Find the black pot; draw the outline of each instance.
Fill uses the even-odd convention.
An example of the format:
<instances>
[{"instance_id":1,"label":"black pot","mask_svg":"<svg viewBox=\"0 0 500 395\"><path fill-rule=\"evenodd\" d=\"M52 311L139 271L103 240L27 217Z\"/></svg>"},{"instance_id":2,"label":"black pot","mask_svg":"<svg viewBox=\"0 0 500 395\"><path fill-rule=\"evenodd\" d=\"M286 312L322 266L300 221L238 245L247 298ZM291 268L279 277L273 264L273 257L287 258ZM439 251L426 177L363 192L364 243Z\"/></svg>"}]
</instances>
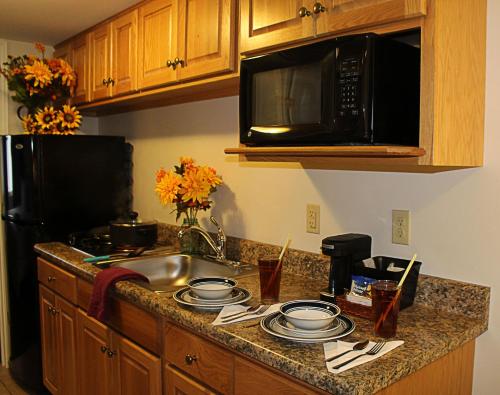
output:
<instances>
[{"instance_id":1,"label":"black pot","mask_svg":"<svg viewBox=\"0 0 500 395\"><path fill-rule=\"evenodd\" d=\"M138 212L131 212L128 219L113 221L110 224L110 232L111 242L117 249L128 249L142 247L151 247L156 243L158 234L158 227L156 221L143 221L138 218Z\"/></svg>"}]
</instances>

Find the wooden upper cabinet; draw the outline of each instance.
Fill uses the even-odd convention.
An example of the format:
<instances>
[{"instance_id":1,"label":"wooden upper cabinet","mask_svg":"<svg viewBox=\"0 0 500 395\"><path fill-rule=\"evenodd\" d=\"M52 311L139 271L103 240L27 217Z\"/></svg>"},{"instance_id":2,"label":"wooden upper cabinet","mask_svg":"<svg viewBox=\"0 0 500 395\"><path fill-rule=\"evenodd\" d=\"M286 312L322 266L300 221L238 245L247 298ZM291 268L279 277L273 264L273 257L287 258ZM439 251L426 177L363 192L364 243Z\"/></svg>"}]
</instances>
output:
<instances>
[{"instance_id":1,"label":"wooden upper cabinet","mask_svg":"<svg viewBox=\"0 0 500 395\"><path fill-rule=\"evenodd\" d=\"M426 14L426 0L321 0L319 3L323 5L325 9L315 14L316 30L317 34L339 33L343 31L354 29L363 28L373 25L380 25L386 23L422 16Z\"/></svg>"},{"instance_id":2,"label":"wooden upper cabinet","mask_svg":"<svg viewBox=\"0 0 500 395\"><path fill-rule=\"evenodd\" d=\"M71 64L71 43L69 42L65 44L60 46L54 50L53 57L65 60L67 63Z\"/></svg>"},{"instance_id":3,"label":"wooden upper cabinet","mask_svg":"<svg viewBox=\"0 0 500 395\"><path fill-rule=\"evenodd\" d=\"M90 100L89 89L89 78L90 64L89 57L90 53L89 46L89 38L87 34L85 34L72 41L71 52L71 62L73 68L77 75L77 83L74 95L71 102L75 104L86 102Z\"/></svg>"},{"instance_id":4,"label":"wooden upper cabinet","mask_svg":"<svg viewBox=\"0 0 500 395\"><path fill-rule=\"evenodd\" d=\"M111 22L112 48L112 92L113 96L130 92L137 89L137 61L138 9L124 15Z\"/></svg>"},{"instance_id":5,"label":"wooden upper cabinet","mask_svg":"<svg viewBox=\"0 0 500 395\"><path fill-rule=\"evenodd\" d=\"M223 72L234 70L234 57L236 36L235 29L236 0L179 0L179 7L178 56L181 63L178 76L180 80Z\"/></svg>"},{"instance_id":6,"label":"wooden upper cabinet","mask_svg":"<svg viewBox=\"0 0 500 395\"><path fill-rule=\"evenodd\" d=\"M177 21L178 15L177 0L154 0L145 4L139 8L139 39L138 82L139 88L143 88L150 87L176 81L177 74L173 67L167 65L167 61L171 62L178 56L177 51Z\"/></svg>"},{"instance_id":7,"label":"wooden upper cabinet","mask_svg":"<svg viewBox=\"0 0 500 395\"><path fill-rule=\"evenodd\" d=\"M90 71L91 69L90 90L91 101L104 98L111 96L111 85L109 80L111 76L111 32L110 25L107 24L94 30L90 33L90 49L91 53L90 58L91 62Z\"/></svg>"},{"instance_id":8,"label":"wooden upper cabinet","mask_svg":"<svg viewBox=\"0 0 500 395\"><path fill-rule=\"evenodd\" d=\"M304 39L313 36L313 23L310 17L302 17L298 14L302 6L311 9L313 1L309 0L241 0L240 52L246 52L266 47L275 46Z\"/></svg>"}]
</instances>

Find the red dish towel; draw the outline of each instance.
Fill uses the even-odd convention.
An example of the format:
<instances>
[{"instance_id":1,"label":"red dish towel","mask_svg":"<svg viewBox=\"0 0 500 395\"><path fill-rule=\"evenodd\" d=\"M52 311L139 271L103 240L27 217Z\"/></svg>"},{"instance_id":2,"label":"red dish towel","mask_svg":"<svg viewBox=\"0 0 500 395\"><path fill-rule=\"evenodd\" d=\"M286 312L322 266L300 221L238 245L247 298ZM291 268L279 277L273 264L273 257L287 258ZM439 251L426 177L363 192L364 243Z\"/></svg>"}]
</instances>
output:
<instances>
[{"instance_id":1,"label":"red dish towel","mask_svg":"<svg viewBox=\"0 0 500 395\"><path fill-rule=\"evenodd\" d=\"M87 315L96 318L101 321L108 319L109 299L109 294L108 290L118 281L135 279L147 282L149 282L148 278L139 273L126 268L112 267L101 271L96 276L93 288L90 304Z\"/></svg>"}]
</instances>

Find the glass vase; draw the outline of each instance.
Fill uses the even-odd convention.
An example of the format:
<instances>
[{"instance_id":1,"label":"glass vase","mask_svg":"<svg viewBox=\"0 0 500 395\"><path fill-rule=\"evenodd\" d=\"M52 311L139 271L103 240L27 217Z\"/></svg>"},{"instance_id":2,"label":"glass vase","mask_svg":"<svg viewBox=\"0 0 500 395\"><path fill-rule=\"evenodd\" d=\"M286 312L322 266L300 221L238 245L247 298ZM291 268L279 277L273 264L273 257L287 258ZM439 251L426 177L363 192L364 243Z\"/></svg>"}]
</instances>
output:
<instances>
[{"instance_id":1,"label":"glass vase","mask_svg":"<svg viewBox=\"0 0 500 395\"><path fill-rule=\"evenodd\" d=\"M182 229L184 230L184 234L181 240L180 239L180 244L181 252L186 254L193 255L200 253L200 234L196 232L188 231L189 228L193 226L199 226L198 220L195 218L184 218L182 225Z\"/></svg>"}]
</instances>

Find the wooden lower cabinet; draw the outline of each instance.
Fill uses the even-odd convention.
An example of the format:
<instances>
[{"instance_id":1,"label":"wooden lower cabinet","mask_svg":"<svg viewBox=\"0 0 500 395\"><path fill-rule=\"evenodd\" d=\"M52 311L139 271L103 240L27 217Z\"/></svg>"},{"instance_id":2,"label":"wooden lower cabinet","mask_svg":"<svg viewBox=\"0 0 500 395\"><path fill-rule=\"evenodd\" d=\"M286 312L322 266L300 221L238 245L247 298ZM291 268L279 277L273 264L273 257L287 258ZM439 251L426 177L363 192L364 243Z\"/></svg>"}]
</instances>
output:
<instances>
[{"instance_id":1,"label":"wooden lower cabinet","mask_svg":"<svg viewBox=\"0 0 500 395\"><path fill-rule=\"evenodd\" d=\"M123 395L145 394L158 395L162 394L161 385L161 364L160 359L118 334L102 323L92 318L88 317L84 311L78 310L78 337L79 363L80 395L112 394Z\"/></svg>"},{"instance_id":2,"label":"wooden lower cabinet","mask_svg":"<svg viewBox=\"0 0 500 395\"><path fill-rule=\"evenodd\" d=\"M167 366L165 372L165 391L167 395L215 395L216 393L207 388L201 384L197 382L191 378L185 375L175 368L171 366Z\"/></svg>"},{"instance_id":3,"label":"wooden lower cabinet","mask_svg":"<svg viewBox=\"0 0 500 395\"><path fill-rule=\"evenodd\" d=\"M111 330L105 325L97 321L86 316L85 312L79 309L77 322L78 344L78 377L80 384L80 395L103 395L114 394L113 371L113 362L112 355L107 355L113 351L110 346L111 342Z\"/></svg>"},{"instance_id":4,"label":"wooden lower cabinet","mask_svg":"<svg viewBox=\"0 0 500 395\"><path fill-rule=\"evenodd\" d=\"M47 288L41 285L39 289L40 299L40 318L41 328L42 350L43 382L45 386L49 389L52 394L76 394L76 307L66 301Z\"/></svg>"}]
</instances>

